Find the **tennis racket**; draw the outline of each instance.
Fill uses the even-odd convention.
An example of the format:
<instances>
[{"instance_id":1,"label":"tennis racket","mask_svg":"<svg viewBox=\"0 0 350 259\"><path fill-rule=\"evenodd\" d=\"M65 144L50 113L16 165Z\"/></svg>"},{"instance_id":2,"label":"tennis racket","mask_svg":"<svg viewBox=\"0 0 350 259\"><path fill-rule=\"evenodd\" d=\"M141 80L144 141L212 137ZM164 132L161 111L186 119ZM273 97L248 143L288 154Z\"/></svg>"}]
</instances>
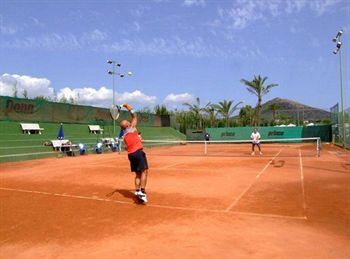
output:
<instances>
[{"instance_id":1,"label":"tennis racket","mask_svg":"<svg viewBox=\"0 0 350 259\"><path fill-rule=\"evenodd\" d=\"M121 106L117 105L112 105L110 109L110 113L112 118L114 119L112 120L117 120L119 118L120 114Z\"/></svg>"}]
</instances>

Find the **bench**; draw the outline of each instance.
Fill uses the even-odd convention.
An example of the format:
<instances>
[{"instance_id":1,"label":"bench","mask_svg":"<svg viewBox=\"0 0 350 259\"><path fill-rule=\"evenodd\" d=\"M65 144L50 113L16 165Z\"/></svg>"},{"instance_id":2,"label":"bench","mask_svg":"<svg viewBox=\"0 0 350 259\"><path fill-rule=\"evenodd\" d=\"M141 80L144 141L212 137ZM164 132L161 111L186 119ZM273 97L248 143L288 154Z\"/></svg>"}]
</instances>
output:
<instances>
[{"instance_id":1,"label":"bench","mask_svg":"<svg viewBox=\"0 0 350 259\"><path fill-rule=\"evenodd\" d=\"M43 129L45 128L40 128L39 124L37 123L20 123L22 130L23 134L30 134L32 133L37 134L35 133L41 134L41 131L45 130Z\"/></svg>"},{"instance_id":2,"label":"bench","mask_svg":"<svg viewBox=\"0 0 350 259\"><path fill-rule=\"evenodd\" d=\"M103 129L98 125L88 125L90 133L97 134L101 134L103 133Z\"/></svg>"}]
</instances>

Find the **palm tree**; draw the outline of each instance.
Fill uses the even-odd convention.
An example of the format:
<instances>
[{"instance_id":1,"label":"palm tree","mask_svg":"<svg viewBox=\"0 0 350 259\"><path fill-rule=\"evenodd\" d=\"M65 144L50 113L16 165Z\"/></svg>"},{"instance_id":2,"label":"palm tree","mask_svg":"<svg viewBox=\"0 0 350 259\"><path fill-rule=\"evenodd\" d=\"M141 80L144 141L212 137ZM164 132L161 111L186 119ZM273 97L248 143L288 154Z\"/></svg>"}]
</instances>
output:
<instances>
[{"instance_id":1,"label":"palm tree","mask_svg":"<svg viewBox=\"0 0 350 259\"><path fill-rule=\"evenodd\" d=\"M189 108L190 113L192 113L193 114L196 121L196 125L197 129L202 129L202 114L207 108L210 104L210 102L208 103L203 107L201 107L200 103L200 99L198 96L196 99L196 103L193 104L187 103L182 104L186 106Z\"/></svg>"},{"instance_id":2,"label":"palm tree","mask_svg":"<svg viewBox=\"0 0 350 259\"><path fill-rule=\"evenodd\" d=\"M215 105L212 104L208 106L205 110L206 113L208 117L210 123L210 127L214 127L216 126L217 116L217 110L215 109Z\"/></svg>"},{"instance_id":3,"label":"palm tree","mask_svg":"<svg viewBox=\"0 0 350 259\"><path fill-rule=\"evenodd\" d=\"M276 116L276 112L279 108L278 104L274 103L272 104L270 104L268 108L269 108L270 111L272 111L273 121L274 122L275 122Z\"/></svg>"},{"instance_id":4,"label":"palm tree","mask_svg":"<svg viewBox=\"0 0 350 259\"><path fill-rule=\"evenodd\" d=\"M273 87L278 86L278 84L270 84L266 86L264 86L265 81L269 78L265 77L263 77L263 78L259 75L253 77L255 78L251 81L245 79L241 79L241 82L246 86L248 91L258 97L257 110L257 119L256 121L258 126L260 123L260 117L262 106L262 97L268 93Z\"/></svg>"},{"instance_id":5,"label":"palm tree","mask_svg":"<svg viewBox=\"0 0 350 259\"><path fill-rule=\"evenodd\" d=\"M237 109L238 105L239 105L243 102L238 102L236 105L232 106L233 105L233 101L232 100L228 101L226 100L224 100L215 105L214 106L220 115L224 118L225 122L225 126L228 127L229 125L229 120L232 115Z\"/></svg>"},{"instance_id":6,"label":"palm tree","mask_svg":"<svg viewBox=\"0 0 350 259\"><path fill-rule=\"evenodd\" d=\"M255 115L256 110L249 105L246 105L240 109L239 115L242 126L252 126L254 121L253 119Z\"/></svg>"}]
</instances>

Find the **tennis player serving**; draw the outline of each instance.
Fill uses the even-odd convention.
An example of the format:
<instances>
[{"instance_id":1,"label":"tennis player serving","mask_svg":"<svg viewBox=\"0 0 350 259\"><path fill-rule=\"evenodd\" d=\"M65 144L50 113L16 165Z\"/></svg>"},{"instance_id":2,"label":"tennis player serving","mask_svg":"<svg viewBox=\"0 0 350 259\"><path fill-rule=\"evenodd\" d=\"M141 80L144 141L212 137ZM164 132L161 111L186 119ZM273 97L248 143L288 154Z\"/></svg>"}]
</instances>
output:
<instances>
[{"instance_id":1,"label":"tennis player serving","mask_svg":"<svg viewBox=\"0 0 350 259\"><path fill-rule=\"evenodd\" d=\"M132 119L131 122L124 120L120 122L120 127L124 132L124 141L130 163L132 173L135 172L135 194L143 203L147 203L147 197L145 189L147 184L148 164L145 152L143 150L143 146L140 137L136 128L137 122L137 117L131 106L127 104L123 104L122 107L126 108L131 114Z\"/></svg>"},{"instance_id":2,"label":"tennis player serving","mask_svg":"<svg viewBox=\"0 0 350 259\"><path fill-rule=\"evenodd\" d=\"M252 143L252 151L251 155L255 155L255 146L257 146L259 150L260 155L264 154L261 152L260 137L261 139L260 133L259 133L257 128L255 128L251 135Z\"/></svg>"}]
</instances>

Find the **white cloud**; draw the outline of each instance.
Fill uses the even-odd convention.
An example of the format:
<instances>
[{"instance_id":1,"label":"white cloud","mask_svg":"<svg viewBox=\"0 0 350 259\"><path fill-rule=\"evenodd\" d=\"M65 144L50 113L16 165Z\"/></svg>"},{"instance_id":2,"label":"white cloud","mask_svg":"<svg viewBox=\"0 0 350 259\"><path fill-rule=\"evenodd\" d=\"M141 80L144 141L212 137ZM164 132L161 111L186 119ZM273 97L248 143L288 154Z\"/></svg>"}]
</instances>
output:
<instances>
[{"instance_id":1,"label":"white cloud","mask_svg":"<svg viewBox=\"0 0 350 259\"><path fill-rule=\"evenodd\" d=\"M0 25L0 34L4 34L11 35L15 34L17 32L17 28L12 26L10 26Z\"/></svg>"},{"instance_id":2,"label":"white cloud","mask_svg":"<svg viewBox=\"0 0 350 259\"><path fill-rule=\"evenodd\" d=\"M73 99L78 102L78 104L102 107L111 107L113 94L112 89L103 86L99 88L91 87L83 87L79 88L65 87L57 90L57 96L56 95L49 79L45 78L38 78L24 75L10 74L4 74L0 76L0 95L7 96L13 96L15 87L17 90L17 97L23 97L24 90L26 90L29 98L33 98L37 96L43 96L53 98L57 97L57 99L59 100L64 97L68 100ZM184 103L195 103L195 97L191 94L186 92L177 94L173 93L166 96L163 101L159 100L156 96L148 95L139 90L135 90L131 92L116 93L116 103L118 104L129 103L137 109L145 107L153 107L158 103L163 103L172 109L175 108L183 108Z\"/></svg>"},{"instance_id":3,"label":"white cloud","mask_svg":"<svg viewBox=\"0 0 350 259\"><path fill-rule=\"evenodd\" d=\"M59 91L58 95L58 99L64 97L68 99L72 98L78 101L78 103L96 106L108 107L111 106L113 94L112 90L105 87L100 87L98 90L92 87L76 88L65 87ZM128 103L134 106L139 107L146 107L155 105L156 99L158 99L154 96L150 96L143 93L139 90L134 90L136 91L130 92L116 93L116 103L119 104Z\"/></svg>"},{"instance_id":4,"label":"white cloud","mask_svg":"<svg viewBox=\"0 0 350 259\"><path fill-rule=\"evenodd\" d=\"M177 107L181 107L184 103L192 103L195 101L195 97L192 95L188 93L183 93L177 94L171 93L165 97L163 103L171 108Z\"/></svg>"},{"instance_id":5,"label":"white cloud","mask_svg":"<svg viewBox=\"0 0 350 259\"><path fill-rule=\"evenodd\" d=\"M186 6L202 6L202 7L206 5L206 4L205 0L184 0L183 5Z\"/></svg>"},{"instance_id":6,"label":"white cloud","mask_svg":"<svg viewBox=\"0 0 350 259\"><path fill-rule=\"evenodd\" d=\"M225 8L219 7L217 11L219 19L214 20L213 24L223 24L230 28L237 29L243 29L255 21L268 20L271 16L275 17L288 14L295 13L307 8L318 15L321 15L330 10L331 7L341 2L343 0L236 0L230 8Z\"/></svg>"},{"instance_id":7,"label":"white cloud","mask_svg":"<svg viewBox=\"0 0 350 259\"><path fill-rule=\"evenodd\" d=\"M43 78L37 78L25 75L7 74L0 75L0 95L7 96L14 96L14 90L17 89L17 97L23 97L23 91L26 90L29 98L33 98L37 96L43 96L52 98L55 97L55 92L49 79ZM112 103L112 98L113 94L112 89L103 86L99 88L89 87L75 88L65 87L57 91L57 96L58 100L64 97L68 99L72 98L81 104L105 107L110 107ZM116 104L129 103L138 108L153 106L156 104L157 98L156 96L150 96L138 90L131 92L116 93Z\"/></svg>"},{"instance_id":8,"label":"white cloud","mask_svg":"<svg viewBox=\"0 0 350 259\"><path fill-rule=\"evenodd\" d=\"M4 40L0 42L0 48L17 49L34 49L57 50L78 50L83 48L86 49L88 48L93 51L101 51L123 53L123 52L142 55L176 55L200 57L227 57L228 53L217 47L205 41L201 37L197 37L189 39L184 39L177 36L174 36L170 38L153 38L147 41L138 38L134 39L126 39L126 38L110 43L106 42L107 33L96 29L89 33L86 33L79 37L72 34L58 34L56 33L35 37L16 38L8 40ZM140 31L140 23L134 23L134 27L135 31Z\"/></svg>"},{"instance_id":9,"label":"white cloud","mask_svg":"<svg viewBox=\"0 0 350 259\"><path fill-rule=\"evenodd\" d=\"M138 18L142 18L149 9L150 11L150 7L149 7L146 5L137 5L139 6L133 7L135 8L130 9L130 13L133 17Z\"/></svg>"},{"instance_id":10,"label":"white cloud","mask_svg":"<svg viewBox=\"0 0 350 259\"><path fill-rule=\"evenodd\" d=\"M0 34L7 35L11 35L15 34L18 30L19 29L15 26L9 25L4 23L3 18L2 14L1 16L0 14Z\"/></svg>"},{"instance_id":11,"label":"white cloud","mask_svg":"<svg viewBox=\"0 0 350 259\"><path fill-rule=\"evenodd\" d=\"M318 15L321 15L326 12L329 8L330 7L336 4L341 2L343 0L320 0L316 1L310 1L310 8L315 11Z\"/></svg>"},{"instance_id":12,"label":"white cloud","mask_svg":"<svg viewBox=\"0 0 350 259\"><path fill-rule=\"evenodd\" d=\"M52 33L34 37L15 38L8 40L1 41L0 46L1 47L13 49L35 49L58 50L71 50L80 49L83 47L87 47L93 44L98 44L104 41L108 37L107 33L97 29L91 31L83 34L79 36L69 33L70 34L64 34Z\"/></svg>"},{"instance_id":13,"label":"white cloud","mask_svg":"<svg viewBox=\"0 0 350 259\"><path fill-rule=\"evenodd\" d=\"M4 74L0 76L0 95L13 96L15 88L17 91L17 96L22 98L25 89L28 93L28 97L32 98L33 97L42 95L52 97L54 94L54 88L50 87L51 83L49 79L43 78L39 78L22 75L13 74L13 75L8 74Z\"/></svg>"},{"instance_id":14,"label":"white cloud","mask_svg":"<svg viewBox=\"0 0 350 259\"><path fill-rule=\"evenodd\" d=\"M308 0L286 0L286 4L285 11L288 13L298 12L302 9L307 5L307 1L310 1Z\"/></svg>"},{"instance_id":15,"label":"white cloud","mask_svg":"<svg viewBox=\"0 0 350 259\"><path fill-rule=\"evenodd\" d=\"M146 107L155 105L157 99L156 96L149 96L145 94L138 90L136 90L132 92L126 92L119 94L118 95L116 99L117 99L117 102L122 103L126 103L135 104L139 106L140 107Z\"/></svg>"},{"instance_id":16,"label":"white cloud","mask_svg":"<svg viewBox=\"0 0 350 259\"><path fill-rule=\"evenodd\" d=\"M232 27L236 29L240 29L245 28L250 22L264 18L260 9L262 8L265 9L265 5L261 6L261 2L257 1L249 0L239 1L240 4L238 4L232 8L227 9L221 8L218 9L218 13L221 19L226 20L231 23L230 27Z\"/></svg>"},{"instance_id":17,"label":"white cloud","mask_svg":"<svg viewBox=\"0 0 350 259\"><path fill-rule=\"evenodd\" d=\"M134 28L136 32L139 32L141 28L140 24L136 21L134 21L133 24Z\"/></svg>"},{"instance_id":18,"label":"white cloud","mask_svg":"<svg viewBox=\"0 0 350 259\"><path fill-rule=\"evenodd\" d=\"M85 39L89 41L102 41L106 39L107 37L107 33L104 32L100 30L96 29L94 29L94 30L90 32L85 34L83 37Z\"/></svg>"},{"instance_id":19,"label":"white cloud","mask_svg":"<svg viewBox=\"0 0 350 259\"><path fill-rule=\"evenodd\" d=\"M109 45L104 43L101 48L105 51L110 52L115 52L119 53L124 52L129 52L134 54L163 55L180 55L184 56L205 57L212 57L217 56L226 57L228 53L224 53L221 49L207 43L200 37L195 38L190 40L185 40L179 37L175 37L169 38L154 38L147 42L140 39L131 40L127 39L122 39L121 41L115 42Z\"/></svg>"},{"instance_id":20,"label":"white cloud","mask_svg":"<svg viewBox=\"0 0 350 259\"><path fill-rule=\"evenodd\" d=\"M64 88L59 90L58 95L58 99L60 99L64 97L68 99L72 98L78 102L78 103L91 105L102 106L108 106L108 103L112 104L112 90L105 87L100 87L99 89L91 88L93 87L75 88L66 87Z\"/></svg>"},{"instance_id":21,"label":"white cloud","mask_svg":"<svg viewBox=\"0 0 350 259\"><path fill-rule=\"evenodd\" d=\"M68 49L75 49L83 47L76 36L72 34L62 35L55 33L52 34L49 34L38 37L26 37L22 39L17 38L13 40L7 41L3 41L0 45L0 47L15 49L45 49L49 50Z\"/></svg>"},{"instance_id":22,"label":"white cloud","mask_svg":"<svg viewBox=\"0 0 350 259\"><path fill-rule=\"evenodd\" d=\"M31 17L29 18L33 25L40 27L45 27L45 24L38 19L39 18L33 17Z\"/></svg>"}]
</instances>

